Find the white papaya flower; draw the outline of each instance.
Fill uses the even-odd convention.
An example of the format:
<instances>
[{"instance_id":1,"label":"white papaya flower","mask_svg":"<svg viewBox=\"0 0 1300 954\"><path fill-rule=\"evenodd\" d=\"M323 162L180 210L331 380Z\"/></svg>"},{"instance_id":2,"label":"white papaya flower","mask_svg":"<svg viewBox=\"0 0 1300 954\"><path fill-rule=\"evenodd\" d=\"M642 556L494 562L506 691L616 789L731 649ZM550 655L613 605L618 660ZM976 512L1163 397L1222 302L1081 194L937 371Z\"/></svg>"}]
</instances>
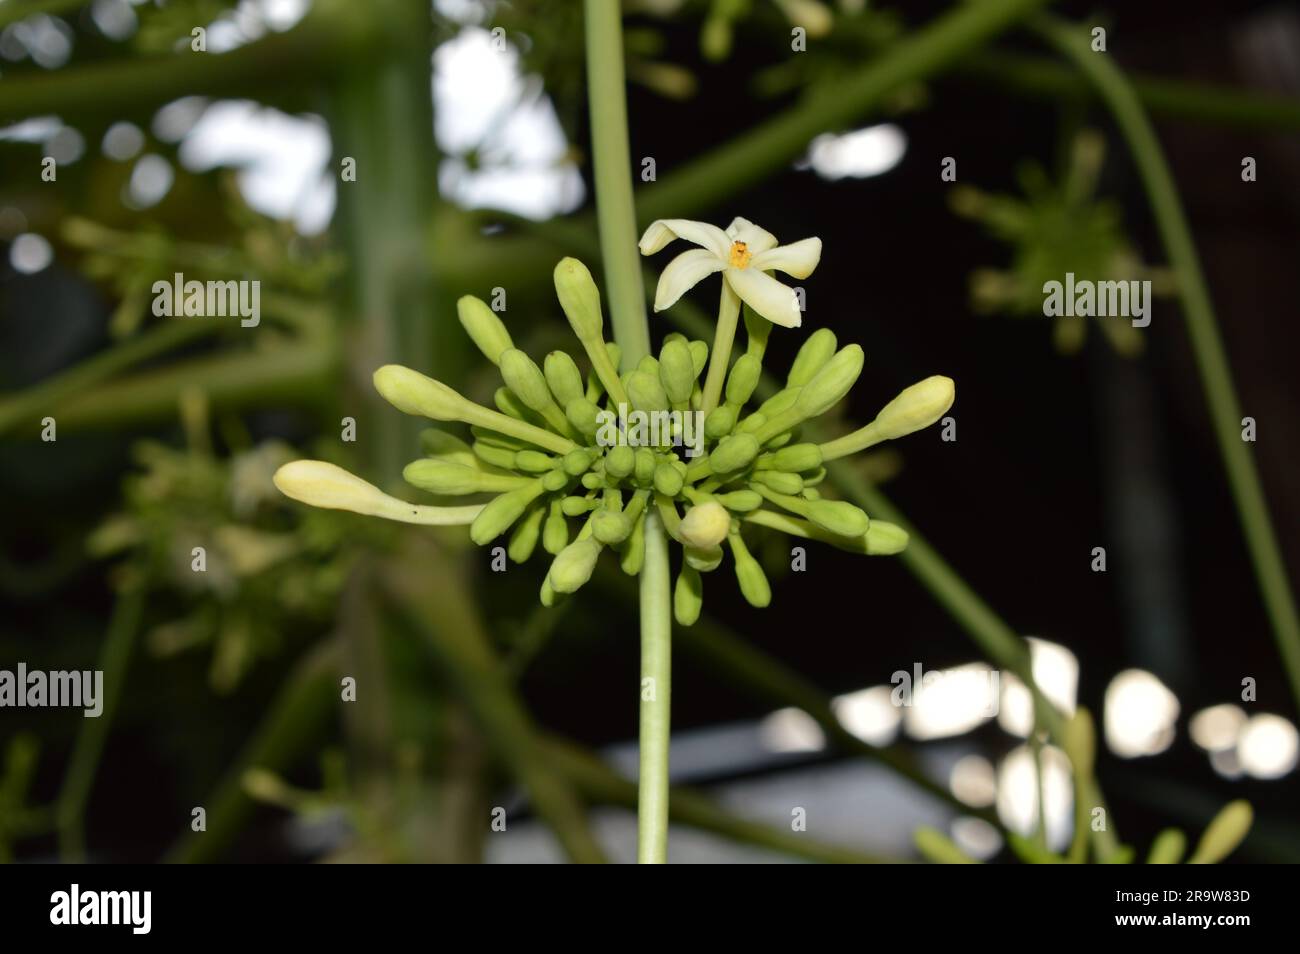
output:
<instances>
[{"instance_id":1,"label":"white papaya flower","mask_svg":"<svg viewBox=\"0 0 1300 954\"><path fill-rule=\"evenodd\" d=\"M638 245L643 256L654 254L678 237L701 247L676 256L665 268L657 285L654 310L661 311L675 304L686 291L713 273L722 271L724 280L736 295L762 317L783 327L800 327L801 313L795 291L772 277L771 271L781 271L797 279L807 278L818 265L822 241L815 237L780 246L773 234L738 216L725 231L711 224L682 219L657 220L648 226Z\"/></svg>"}]
</instances>

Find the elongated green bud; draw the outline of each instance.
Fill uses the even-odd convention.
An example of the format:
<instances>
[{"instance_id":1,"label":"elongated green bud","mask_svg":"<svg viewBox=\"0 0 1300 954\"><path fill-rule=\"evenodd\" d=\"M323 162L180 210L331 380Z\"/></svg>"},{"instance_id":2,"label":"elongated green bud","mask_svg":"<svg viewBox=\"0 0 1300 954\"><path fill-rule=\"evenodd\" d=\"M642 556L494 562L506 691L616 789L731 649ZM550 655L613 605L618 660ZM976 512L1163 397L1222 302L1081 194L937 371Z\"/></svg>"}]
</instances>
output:
<instances>
[{"instance_id":1,"label":"elongated green bud","mask_svg":"<svg viewBox=\"0 0 1300 954\"><path fill-rule=\"evenodd\" d=\"M678 535L686 545L703 549L716 546L726 539L731 523L731 516L722 505L712 500L689 508L678 529Z\"/></svg>"},{"instance_id":2,"label":"elongated green bud","mask_svg":"<svg viewBox=\"0 0 1300 954\"><path fill-rule=\"evenodd\" d=\"M596 490L602 488L607 484L603 473L593 472L588 472L582 476L580 481L582 486L588 490Z\"/></svg>"},{"instance_id":3,"label":"elongated green bud","mask_svg":"<svg viewBox=\"0 0 1300 954\"><path fill-rule=\"evenodd\" d=\"M524 563L532 554L539 539L542 523L547 511L544 507L539 506L533 508L516 526L511 535L507 549L508 556L514 563Z\"/></svg>"},{"instance_id":4,"label":"elongated green bud","mask_svg":"<svg viewBox=\"0 0 1300 954\"><path fill-rule=\"evenodd\" d=\"M677 469L666 463L661 463L656 467L653 477L655 491L673 499L681 492L684 482L683 477Z\"/></svg>"},{"instance_id":5,"label":"elongated green bud","mask_svg":"<svg viewBox=\"0 0 1300 954\"><path fill-rule=\"evenodd\" d=\"M603 545L595 538L589 537L584 539L576 540L565 547L552 563L547 578L556 593L572 593L588 582L593 572Z\"/></svg>"},{"instance_id":6,"label":"elongated green bud","mask_svg":"<svg viewBox=\"0 0 1300 954\"><path fill-rule=\"evenodd\" d=\"M892 555L903 551L908 544L909 536L904 529L894 524L878 520L872 520L864 537L864 552L868 555Z\"/></svg>"},{"instance_id":7,"label":"elongated green bud","mask_svg":"<svg viewBox=\"0 0 1300 954\"><path fill-rule=\"evenodd\" d=\"M281 466L272 477L275 487L292 499L314 506L329 509L339 509L408 523L430 525L462 525L471 522L482 511L483 506L438 507L414 505L385 494L375 486L331 463L313 460L297 460Z\"/></svg>"},{"instance_id":8,"label":"elongated green bud","mask_svg":"<svg viewBox=\"0 0 1300 954\"><path fill-rule=\"evenodd\" d=\"M580 372L575 362L565 351L555 350L548 354L544 363L544 376L556 403L561 407L566 407L570 401L585 398L585 386Z\"/></svg>"},{"instance_id":9,"label":"elongated green bud","mask_svg":"<svg viewBox=\"0 0 1300 954\"><path fill-rule=\"evenodd\" d=\"M471 403L455 390L440 382L401 365L385 365L374 372L373 381L377 391L391 404L403 413L428 417L435 420L448 421L465 420L467 408Z\"/></svg>"},{"instance_id":10,"label":"elongated green bud","mask_svg":"<svg viewBox=\"0 0 1300 954\"><path fill-rule=\"evenodd\" d=\"M632 576L639 574L644 564L645 546L645 514L641 513L634 522L632 532L628 537L623 548L620 560L620 567L625 574Z\"/></svg>"},{"instance_id":11,"label":"elongated green bud","mask_svg":"<svg viewBox=\"0 0 1300 954\"><path fill-rule=\"evenodd\" d=\"M729 535L735 566L736 577L743 596L755 608L765 608L771 603L771 588L765 574L755 558L751 555L738 531Z\"/></svg>"},{"instance_id":12,"label":"elongated green bud","mask_svg":"<svg viewBox=\"0 0 1300 954\"><path fill-rule=\"evenodd\" d=\"M562 465L566 474L573 477L577 477L584 473L590 468L596 457L595 452L588 448L581 448L570 452L563 458Z\"/></svg>"},{"instance_id":13,"label":"elongated green bud","mask_svg":"<svg viewBox=\"0 0 1300 954\"><path fill-rule=\"evenodd\" d=\"M1188 859L1187 864L1215 864L1227 858L1238 846L1248 833L1253 823L1253 809L1246 800L1235 800L1224 807L1206 828L1194 852Z\"/></svg>"},{"instance_id":14,"label":"elongated green bud","mask_svg":"<svg viewBox=\"0 0 1300 954\"><path fill-rule=\"evenodd\" d=\"M542 533L542 545L544 550L553 555L558 555L568 543L569 531L560 500L551 500Z\"/></svg>"},{"instance_id":15,"label":"elongated green bud","mask_svg":"<svg viewBox=\"0 0 1300 954\"><path fill-rule=\"evenodd\" d=\"M742 408L749 400L757 386L762 369L761 361L753 354L743 354L731 369L726 385L725 394L726 403Z\"/></svg>"},{"instance_id":16,"label":"elongated green bud","mask_svg":"<svg viewBox=\"0 0 1300 954\"><path fill-rule=\"evenodd\" d=\"M737 408L724 404L718 406L711 411L705 420L704 431L706 440L717 441L731 433L735 426L737 418Z\"/></svg>"},{"instance_id":17,"label":"elongated green bud","mask_svg":"<svg viewBox=\"0 0 1300 954\"><path fill-rule=\"evenodd\" d=\"M460 298L457 303L459 321L474 343L489 361L495 364L499 364L501 353L514 347L513 342L503 323L487 304L477 297L467 295Z\"/></svg>"},{"instance_id":18,"label":"elongated green bud","mask_svg":"<svg viewBox=\"0 0 1300 954\"><path fill-rule=\"evenodd\" d=\"M682 338L665 341L660 353L659 366L659 377L663 388L669 400L674 404L681 404L688 401L696 380L696 374L689 345Z\"/></svg>"},{"instance_id":19,"label":"elongated green bud","mask_svg":"<svg viewBox=\"0 0 1300 954\"><path fill-rule=\"evenodd\" d=\"M829 361L836 352L837 342L835 334L827 328L821 328L808 337L798 352L787 378L787 387L800 387L810 382Z\"/></svg>"},{"instance_id":20,"label":"elongated green bud","mask_svg":"<svg viewBox=\"0 0 1300 954\"><path fill-rule=\"evenodd\" d=\"M866 514L856 506L845 501L818 500L806 502L806 516L814 523L835 534L850 537L861 537L868 532L870 522Z\"/></svg>"},{"instance_id":21,"label":"elongated green bud","mask_svg":"<svg viewBox=\"0 0 1300 954\"><path fill-rule=\"evenodd\" d=\"M555 288L559 302L576 336L584 343L603 340L603 320L598 289L587 267L575 258L566 257L557 264L553 274Z\"/></svg>"},{"instance_id":22,"label":"elongated green bud","mask_svg":"<svg viewBox=\"0 0 1300 954\"><path fill-rule=\"evenodd\" d=\"M705 548L701 548L690 546L684 546L683 550L685 565L701 573L713 572L721 563L723 558L723 551L720 544Z\"/></svg>"},{"instance_id":23,"label":"elongated green bud","mask_svg":"<svg viewBox=\"0 0 1300 954\"><path fill-rule=\"evenodd\" d=\"M583 497L570 496L564 498L561 502L562 511L566 516L575 517L587 513L599 505L599 501Z\"/></svg>"},{"instance_id":24,"label":"elongated green bud","mask_svg":"<svg viewBox=\"0 0 1300 954\"><path fill-rule=\"evenodd\" d=\"M708 343L702 340L692 340L688 345L691 354L694 372L694 377L698 378L704 369L708 361L709 349Z\"/></svg>"},{"instance_id":25,"label":"elongated green bud","mask_svg":"<svg viewBox=\"0 0 1300 954\"><path fill-rule=\"evenodd\" d=\"M502 353L500 359L500 368L503 379L512 392L528 407L535 412L543 413L554 405L553 398L542 371L528 355L518 349L511 348Z\"/></svg>"},{"instance_id":26,"label":"elongated green bud","mask_svg":"<svg viewBox=\"0 0 1300 954\"><path fill-rule=\"evenodd\" d=\"M759 315L747 305L743 307L742 316L747 335L747 342L746 353L752 355L761 361L764 355L770 335L773 323Z\"/></svg>"},{"instance_id":27,"label":"elongated green bud","mask_svg":"<svg viewBox=\"0 0 1300 954\"><path fill-rule=\"evenodd\" d=\"M476 468L441 459L426 458L411 462L403 470L403 478L414 486L431 493L443 495L460 495L484 492L504 492L515 489L528 482L524 477L486 473Z\"/></svg>"},{"instance_id":28,"label":"elongated green bud","mask_svg":"<svg viewBox=\"0 0 1300 954\"><path fill-rule=\"evenodd\" d=\"M736 433L744 433L753 434L759 432L767 422L767 416L758 410L748 416L740 422L736 429Z\"/></svg>"},{"instance_id":29,"label":"elongated green bud","mask_svg":"<svg viewBox=\"0 0 1300 954\"><path fill-rule=\"evenodd\" d=\"M486 505L471 526L470 533L471 539L478 545L484 545L499 536L512 526L532 503L544 490L541 480L532 480L527 485L500 495Z\"/></svg>"},{"instance_id":30,"label":"elongated green bud","mask_svg":"<svg viewBox=\"0 0 1300 954\"><path fill-rule=\"evenodd\" d=\"M545 491L549 493L555 493L565 488L571 482L571 477L560 468L556 468L549 471L542 475L542 482Z\"/></svg>"},{"instance_id":31,"label":"elongated green bud","mask_svg":"<svg viewBox=\"0 0 1300 954\"><path fill-rule=\"evenodd\" d=\"M725 439L714 449L709 458L711 468L715 474L731 473L742 469L752 462L759 450L759 441L751 434L736 434Z\"/></svg>"},{"instance_id":32,"label":"elongated green bud","mask_svg":"<svg viewBox=\"0 0 1300 954\"><path fill-rule=\"evenodd\" d=\"M751 480L773 489L783 494L795 495L800 493L803 488L802 478L797 474L780 471L767 470L754 473Z\"/></svg>"},{"instance_id":33,"label":"elongated green bud","mask_svg":"<svg viewBox=\"0 0 1300 954\"><path fill-rule=\"evenodd\" d=\"M505 470L513 470L514 466L515 451L482 441L476 441L473 447L475 455L483 462L493 467Z\"/></svg>"},{"instance_id":34,"label":"elongated green bud","mask_svg":"<svg viewBox=\"0 0 1300 954\"><path fill-rule=\"evenodd\" d=\"M635 466L635 452L632 447L625 445L618 445L609 449L605 457L605 467L606 473L615 478L620 479L631 474Z\"/></svg>"},{"instance_id":35,"label":"elongated green bud","mask_svg":"<svg viewBox=\"0 0 1300 954\"><path fill-rule=\"evenodd\" d=\"M635 369L637 371L650 374L657 379L659 374L659 364L658 360L654 355L646 354L638 362Z\"/></svg>"},{"instance_id":36,"label":"elongated green bud","mask_svg":"<svg viewBox=\"0 0 1300 954\"><path fill-rule=\"evenodd\" d=\"M797 387L788 387L776 393L759 405L758 412L768 417L773 417L791 408L797 399L801 389Z\"/></svg>"},{"instance_id":37,"label":"elongated green bud","mask_svg":"<svg viewBox=\"0 0 1300 954\"><path fill-rule=\"evenodd\" d=\"M770 470L797 473L815 470L821 466L823 458L821 449L818 445L810 443L788 445L772 453L760 456L755 463L755 470Z\"/></svg>"},{"instance_id":38,"label":"elongated green bud","mask_svg":"<svg viewBox=\"0 0 1300 954\"><path fill-rule=\"evenodd\" d=\"M693 625L698 619L702 608L703 587L702 578L697 570L685 565L678 576L674 589L674 616L677 623L683 626Z\"/></svg>"},{"instance_id":39,"label":"elongated green bud","mask_svg":"<svg viewBox=\"0 0 1300 954\"><path fill-rule=\"evenodd\" d=\"M565 416L573 427L587 440L593 439L599 428L599 409L595 403L584 398L579 398L569 402L565 408Z\"/></svg>"},{"instance_id":40,"label":"elongated green bud","mask_svg":"<svg viewBox=\"0 0 1300 954\"><path fill-rule=\"evenodd\" d=\"M821 415L836 405L850 390L856 382L863 368L864 355L860 346L852 344L840 350L800 391L793 408L805 420Z\"/></svg>"},{"instance_id":41,"label":"elongated green bud","mask_svg":"<svg viewBox=\"0 0 1300 954\"><path fill-rule=\"evenodd\" d=\"M630 535L632 528L632 522L623 512L606 509L599 509L592 516L592 536L603 544L614 546L622 542Z\"/></svg>"},{"instance_id":42,"label":"elongated green bud","mask_svg":"<svg viewBox=\"0 0 1300 954\"><path fill-rule=\"evenodd\" d=\"M533 422L539 419L508 387L499 387L494 392L494 404L500 412L519 421Z\"/></svg>"},{"instance_id":43,"label":"elongated green bud","mask_svg":"<svg viewBox=\"0 0 1300 954\"><path fill-rule=\"evenodd\" d=\"M537 474L543 474L553 469L557 463L556 458L536 450L522 450L515 453L513 460L513 469L526 473Z\"/></svg>"},{"instance_id":44,"label":"elongated green bud","mask_svg":"<svg viewBox=\"0 0 1300 954\"><path fill-rule=\"evenodd\" d=\"M1154 841L1147 860L1147 864L1177 864L1181 862L1186 849L1186 838L1183 832L1177 829L1170 828L1161 831Z\"/></svg>"},{"instance_id":45,"label":"elongated green bud","mask_svg":"<svg viewBox=\"0 0 1300 954\"><path fill-rule=\"evenodd\" d=\"M939 420L951 407L955 398L955 385L952 379L946 376L936 375L908 387L882 409L873 423L875 429L883 439L894 439L927 427Z\"/></svg>"},{"instance_id":46,"label":"elongated green bud","mask_svg":"<svg viewBox=\"0 0 1300 954\"><path fill-rule=\"evenodd\" d=\"M936 829L928 826L920 826L913 833L913 839L919 853L928 861L938 864L978 864L979 862L969 856L944 834Z\"/></svg>"},{"instance_id":47,"label":"elongated green bud","mask_svg":"<svg viewBox=\"0 0 1300 954\"><path fill-rule=\"evenodd\" d=\"M762 504L763 500L759 494L751 490L739 490L717 495L715 499L731 512L745 513L756 509Z\"/></svg>"},{"instance_id":48,"label":"elongated green bud","mask_svg":"<svg viewBox=\"0 0 1300 954\"><path fill-rule=\"evenodd\" d=\"M655 454L649 448L643 447L637 449L635 453L634 476L636 481L639 485L646 486L653 482L654 474L658 464Z\"/></svg>"},{"instance_id":49,"label":"elongated green bud","mask_svg":"<svg viewBox=\"0 0 1300 954\"><path fill-rule=\"evenodd\" d=\"M646 412L668 409L668 397L657 376L639 370L630 375L627 385L628 394L634 408Z\"/></svg>"},{"instance_id":50,"label":"elongated green bud","mask_svg":"<svg viewBox=\"0 0 1300 954\"><path fill-rule=\"evenodd\" d=\"M479 462L469 444L453 434L433 428L421 430L419 437L421 450L426 456L439 458L449 462L473 467L477 467Z\"/></svg>"}]
</instances>

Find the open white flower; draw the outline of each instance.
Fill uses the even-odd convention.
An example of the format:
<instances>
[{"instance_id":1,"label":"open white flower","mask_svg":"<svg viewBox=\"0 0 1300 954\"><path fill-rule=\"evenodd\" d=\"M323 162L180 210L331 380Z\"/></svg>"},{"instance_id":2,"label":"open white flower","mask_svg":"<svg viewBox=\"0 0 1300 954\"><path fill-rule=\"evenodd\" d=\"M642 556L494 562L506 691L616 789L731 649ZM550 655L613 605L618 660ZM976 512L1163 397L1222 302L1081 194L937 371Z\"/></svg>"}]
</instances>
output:
<instances>
[{"instance_id":1,"label":"open white flower","mask_svg":"<svg viewBox=\"0 0 1300 954\"><path fill-rule=\"evenodd\" d=\"M813 237L782 246L772 234L743 218L737 217L725 232L712 224L682 219L657 220L648 226L638 245L643 256L654 254L675 239L681 238L702 247L679 254L663 271L657 284L654 311L661 311L673 305L686 291L711 274L720 271L731 290L757 313L771 322L786 327L800 327L801 313L795 291L772 277L769 272L779 270L797 279L807 278L817 266L821 252L821 239Z\"/></svg>"}]
</instances>

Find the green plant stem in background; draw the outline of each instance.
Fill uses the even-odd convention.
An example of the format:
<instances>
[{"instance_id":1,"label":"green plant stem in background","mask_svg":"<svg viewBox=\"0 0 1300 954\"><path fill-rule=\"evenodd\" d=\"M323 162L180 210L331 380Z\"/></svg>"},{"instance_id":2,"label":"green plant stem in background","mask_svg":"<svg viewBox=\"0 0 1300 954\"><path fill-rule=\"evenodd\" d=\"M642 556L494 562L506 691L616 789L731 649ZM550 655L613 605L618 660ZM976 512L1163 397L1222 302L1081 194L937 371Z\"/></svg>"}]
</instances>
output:
<instances>
[{"instance_id":1,"label":"green plant stem in background","mask_svg":"<svg viewBox=\"0 0 1300 954\"><path fill-rule=\"evenodd\" d=\"M638 863L665 863L667 859L667 834L671 693L671 614L670 573L666 538L657 515L652 511L646 514L644 563L640 575L641 679L639 742L639 772Z\"/></svg>"},{"instance_id":2,"label":"green plant stem in background","mask_svg":"<svg viewBox=\"0 0 1300 954\"><path fill-rule=\"evenodd\" d=\"M598 225L614 338L621 348L623 369L631 368L651 350L637 240L638 236L632 192L623 59L622 4L610 0L585 0L587 74Z\"/></svg>"},{"instance_id":3,"label":"green plant stem in background","mask_svg":"<svg viewBox=\"0 0 1300 954\"><path fill-rule=\"evenodd\" d=\"M56 818L60 855L64 862L81 862L85 860L85 810L125 681L131 655L140 626L145 599L144 585L136 581L119 593L100 653L97 668L103 673L102 710L98 717L83 719L57 801Z\"/></svg>"},{"instance_id":4,"label":"green plant stem in background","mask_svg":"<svg viewBox=\"0 0 1300 954\"><path fill-rule=\"evenodd\" d=\"M1122 71L1106 56L1092 52L1084 29L1046 16L1034 20L1034 29L1075 64L1094 85L1126 139L1144 185L1170 262L1177 274L1179 295L1215 432L1262 595L1296 705L1300 708L1300 622L1253 458L1241 436L1242 416L1209 293L1173 178L1153 128Z\"/></svg>"}]
</instances>

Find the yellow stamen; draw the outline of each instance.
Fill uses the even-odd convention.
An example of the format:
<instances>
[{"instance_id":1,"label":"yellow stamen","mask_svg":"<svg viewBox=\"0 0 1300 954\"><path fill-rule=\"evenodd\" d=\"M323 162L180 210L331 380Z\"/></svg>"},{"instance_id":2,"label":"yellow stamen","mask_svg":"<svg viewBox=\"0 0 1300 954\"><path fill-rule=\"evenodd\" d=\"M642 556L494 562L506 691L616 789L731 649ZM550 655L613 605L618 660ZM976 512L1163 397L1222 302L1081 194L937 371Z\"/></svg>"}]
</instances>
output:
<instances>
[{"instance_id":1,"label":"yellow stamen","mask_svg":"<svg viewBox=\"0 0 1300 954\"><path fill-rule=\"evenodd\" d=\"M736 268L743 269L747 268L751 258L751 254L745 242L736 241L732 244L729 256L729 265Z\"/></svg>"}]
</instances>

